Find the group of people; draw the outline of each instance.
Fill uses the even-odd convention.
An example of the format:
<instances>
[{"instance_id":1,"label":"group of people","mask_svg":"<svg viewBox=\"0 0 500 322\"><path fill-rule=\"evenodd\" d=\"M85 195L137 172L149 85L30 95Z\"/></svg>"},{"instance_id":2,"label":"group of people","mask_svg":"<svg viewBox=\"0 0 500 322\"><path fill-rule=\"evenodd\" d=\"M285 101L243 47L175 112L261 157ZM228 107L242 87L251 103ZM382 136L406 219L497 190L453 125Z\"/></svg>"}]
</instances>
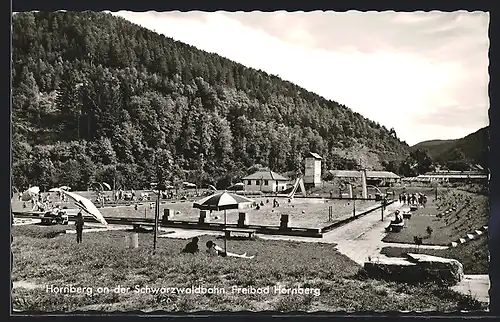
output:
<instances>
[{"instance_id":1,"label":"group of people","mask_svg":"<svg viewBox=\"0 0 500 322\"><path fill-rule=\"evenodd\" d=\"M255 256L248 256L246 253L242 254L231 253L226 251L217 245L212 241L206 241L206 253L210 256L233 257L252 259ZM198 247L199 237L193 237L191 241L182 249L181 253L195 254L199 252L199 245Z\"/></svg>"},{"instance_id":2,"label":"group of people","mask_svg":"<svg viewBox=\"0 0 500 322\"><path fill-rule=\"evenodd\" d=\"M260 203L258 203L254 202L253 205L254 206L256 210L260 210L260 208L264 206L264 201L261 200ZM273 208L279 207L280 205L276 198L274 198L272 202L273 202ZM269 204L270 202L270 200L268 199L266 199L266 204ZM290 198L289 201L290 202L291 202Z\"/></svg>"},{"instance_id":3,"label":"group of people","mask_svg":"<svg viewBox=\"0 0 500 322\"><path fill-rule=\"evenodd\" d=\"M50 198L50 193L42 194L43 193L36 195L32 196L31 200L29 201L31 204L32 211L38 211L42 212L53 207L55 201ZM57 197L59 198L59 202L65 202L67 197L63 194L59 192L57 192ZM26 209L28 206L25 201L24 203L23 201L23 209ZM19 193L19 201L22 201L22 193Z\"/></svg>"},{"instance_id":4,"label":"group of people","mask_svg":"<svg viewBox=\"0 0 500 322\"><path fill-rule=\"evenodd\" d=\"M404 204L415 205L420 205L425 207L425 206L427 202L427 196L421 193L413 193L411 194L403 193L399 195L399 202Z\"/></svg>"}]
</instances>

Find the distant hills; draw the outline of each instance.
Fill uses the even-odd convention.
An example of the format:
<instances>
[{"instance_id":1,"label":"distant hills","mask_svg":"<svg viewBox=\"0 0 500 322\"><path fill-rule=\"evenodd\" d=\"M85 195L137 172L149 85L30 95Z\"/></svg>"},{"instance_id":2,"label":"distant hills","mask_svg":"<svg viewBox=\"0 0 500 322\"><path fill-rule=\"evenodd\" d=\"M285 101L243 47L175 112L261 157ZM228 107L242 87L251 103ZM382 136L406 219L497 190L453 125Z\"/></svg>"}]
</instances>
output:
<instances>
[{"instance_id":1,"label":"distant hills","mask_svg":"<svg viewBox=\"0 0 500 322\"><path fill-rule=\"evenodd\" d=\"M440 164L444 165L450 162L464 162L471 165L478 164L487 169L487 158L489 139L488 127L484 127L475 132L460 139L452 140L432 140L420 142L409 149L412 151L421 150L425 150L432 159Z\"/></svg>"}]
</instances>

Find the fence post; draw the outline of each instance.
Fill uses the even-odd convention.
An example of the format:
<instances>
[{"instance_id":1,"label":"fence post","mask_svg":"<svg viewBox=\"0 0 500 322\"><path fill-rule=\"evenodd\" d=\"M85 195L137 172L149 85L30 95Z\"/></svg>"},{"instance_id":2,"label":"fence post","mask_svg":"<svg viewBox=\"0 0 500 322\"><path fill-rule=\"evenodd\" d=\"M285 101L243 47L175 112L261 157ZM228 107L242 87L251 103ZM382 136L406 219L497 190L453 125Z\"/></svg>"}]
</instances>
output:
<instances>
[{"instance_id":1,"label":"fence post","mask_svg":"<svg viewBox=\"0 0 500 322\"><path fill-rule=\"evenodd\" d=\"M356 199L353 199L353 218L355 215L356 209L355 205L356 201Z\"/></svg>"}]
</instances>

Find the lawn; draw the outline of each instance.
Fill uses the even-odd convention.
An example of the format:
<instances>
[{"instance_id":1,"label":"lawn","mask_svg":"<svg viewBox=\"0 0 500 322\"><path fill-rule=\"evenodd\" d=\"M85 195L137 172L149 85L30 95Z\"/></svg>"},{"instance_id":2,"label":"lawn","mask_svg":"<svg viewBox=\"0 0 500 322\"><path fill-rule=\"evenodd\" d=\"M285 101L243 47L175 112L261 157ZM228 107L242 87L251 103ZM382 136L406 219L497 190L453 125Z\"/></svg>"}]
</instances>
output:
<instances>
[{"instance_id":1,"label":"lawn","mask_svg":"<svg viewBox=\"0 0 500 322\"><path fill-rule=\"evenodd\" d=\"M465 244L457 246L458 247L441 250L417 249L400 248L392 247L384 247L380 252L390 257L404 257L408 252L418 253L441 257L455 259L462 263L465 274L489 274L488 247L488 239L486 235L482 235L478 239L470 241Z\"/></svg>"},{"instance_id":2,"label":"lawn","mask_svg":"<svg viewBox=\"0 0 500 322\"><path fill-rule=\"evenodd\" d=\"M423 237L423 244L434 245L447 245L451 242L463 237L467 234L475 231L488 223L489 209L488 197L486 196L458 190L448 190L440 195L439 199L435 201L432 197L425 208L419 208L405 224L405 228L401 232L395 233L388 233L383 240L384 242L407 243L414 244L414 236ZM457 208L446 216L444 212L453 207ZM432 231L430 235L427 232L427 227L431 227Z\"/></svg>"},{"instance_id":3,"label":"lawn","mask_svg":"<svg viewBox=\"0 0 500 322\"><path fill-rule=\"evenodd\" d=\"M272 204L273 198L263 198L259 197L254 199L258 203L262 202L265 204L258 211L254 208L241 210L245 212L249 215L249 224L279 226L281 214L289 214L290 227L311 228L322 228L329 224L328 207L332 205L333 211L332 219L335 220L348 216L353 213L353 206L352 201L346 200L331 200L327 202L319 199L292 199L289 203L287 198L276 198L280 204L280 207L273 208ZM141 202L136 211L134 206L122 206L101 208L100 210L104 217L131 217L154 218L154 208L149 207L154 202ZM163 215L164 209L168 208L173 210L175 219L189 221L198 221L199 215L199 210L193 208L193 201L165 201L160 206L160 216ZM358 200L355 205L357 213L362 210L378 205L376 201L362 201ZM236 224L238 220L238 214L239 210L227 210L227 223ZM223 212L213 212L211 222L222 223L224 222Z\"/></svg>"},{"instance_id":4,"label":"lawn","mask_svg":"<svg viewBox=\"0 0 500 322\"><path fill-rule=\"evenodd\" d=\"M396 311L400 310L417 311L451 311L481 309L481 304L470 297L433 285L411 285L380 281L363 278L358 265L335 250L335 245L281 241L248 240L228 241L228 247L231 252L254 254L255 259L221 258L208 257L202 252L196 255L182 255L178 253L187 241L162 238L158 240L157 254L151 252L152 234L139 234L139 249L126 249L123 240L127 232L117 231L85 234L83 244L76 244L71 235L55 235L42 232L56 229L55 227L21 226L13 228L13 265L12 278L15 284L23 286L13 289L13 309L37 311L59 311L92 310L107 311L158 310L191 312L200 311L261 311L270 310L285 311ZM318 289L321 294L274 294L274 286ZM47 291L48 286L68 286L88 288L82 293L58 294ZM232 292L233 286L264 289L270 287L270 294L247 294ZM176 292L163 293L159 292L136 293L136 286L149 289L163 287L177 288ZM196 288L200 286L217 288L218 293L192 294L184 288ZM119 294L112 292L117 285L131 290ZM214 237L200 236L202 250L206 241ZM107 288L111 291L99 293L99 288Z\"/></svg>"}]
</instances>

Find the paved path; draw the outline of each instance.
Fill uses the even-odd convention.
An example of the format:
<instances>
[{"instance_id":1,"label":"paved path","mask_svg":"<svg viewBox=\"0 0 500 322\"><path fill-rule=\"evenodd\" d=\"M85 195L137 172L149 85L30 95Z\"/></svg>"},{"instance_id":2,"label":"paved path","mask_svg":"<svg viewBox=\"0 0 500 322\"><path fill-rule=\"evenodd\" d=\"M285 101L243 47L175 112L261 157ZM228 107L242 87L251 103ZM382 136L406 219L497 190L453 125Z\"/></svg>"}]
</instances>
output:
<instances>
[{"instance_id":1,"label":"paved path","mask_svg":"<svg viewBox=\"0 0 500 322\"><path fill-rule=\"evenodd\" d=\"M474 297L478 300L482 302L489 303L489 298L490 280L489 275L465 275L464 279L456 285L452 287L452 289L463 294L470 295Z\"/></svg>"},{"instance_id":2,"label":"paved path","mask_svg":"<svg viewBox=\"0 0 500 322\"><path fill-rule=\"evenodd\" d=\"M382 247L388 244L381 242L386 233L384 228L387 226L393 216L394 211L399 209L404 210L401 204L395 202L387 207L384 213L384 220L382 221L381 211L374 211L353 221L324 234L322 238L297 237L293 236L281 236L259 235L259 238L273 240L288 240L309 242L326 243L336 244L339 252L345 255L362 266L369 256L377 255ZM405 247L409 246L405 244Z\"/></svg>"}]
</instances>

